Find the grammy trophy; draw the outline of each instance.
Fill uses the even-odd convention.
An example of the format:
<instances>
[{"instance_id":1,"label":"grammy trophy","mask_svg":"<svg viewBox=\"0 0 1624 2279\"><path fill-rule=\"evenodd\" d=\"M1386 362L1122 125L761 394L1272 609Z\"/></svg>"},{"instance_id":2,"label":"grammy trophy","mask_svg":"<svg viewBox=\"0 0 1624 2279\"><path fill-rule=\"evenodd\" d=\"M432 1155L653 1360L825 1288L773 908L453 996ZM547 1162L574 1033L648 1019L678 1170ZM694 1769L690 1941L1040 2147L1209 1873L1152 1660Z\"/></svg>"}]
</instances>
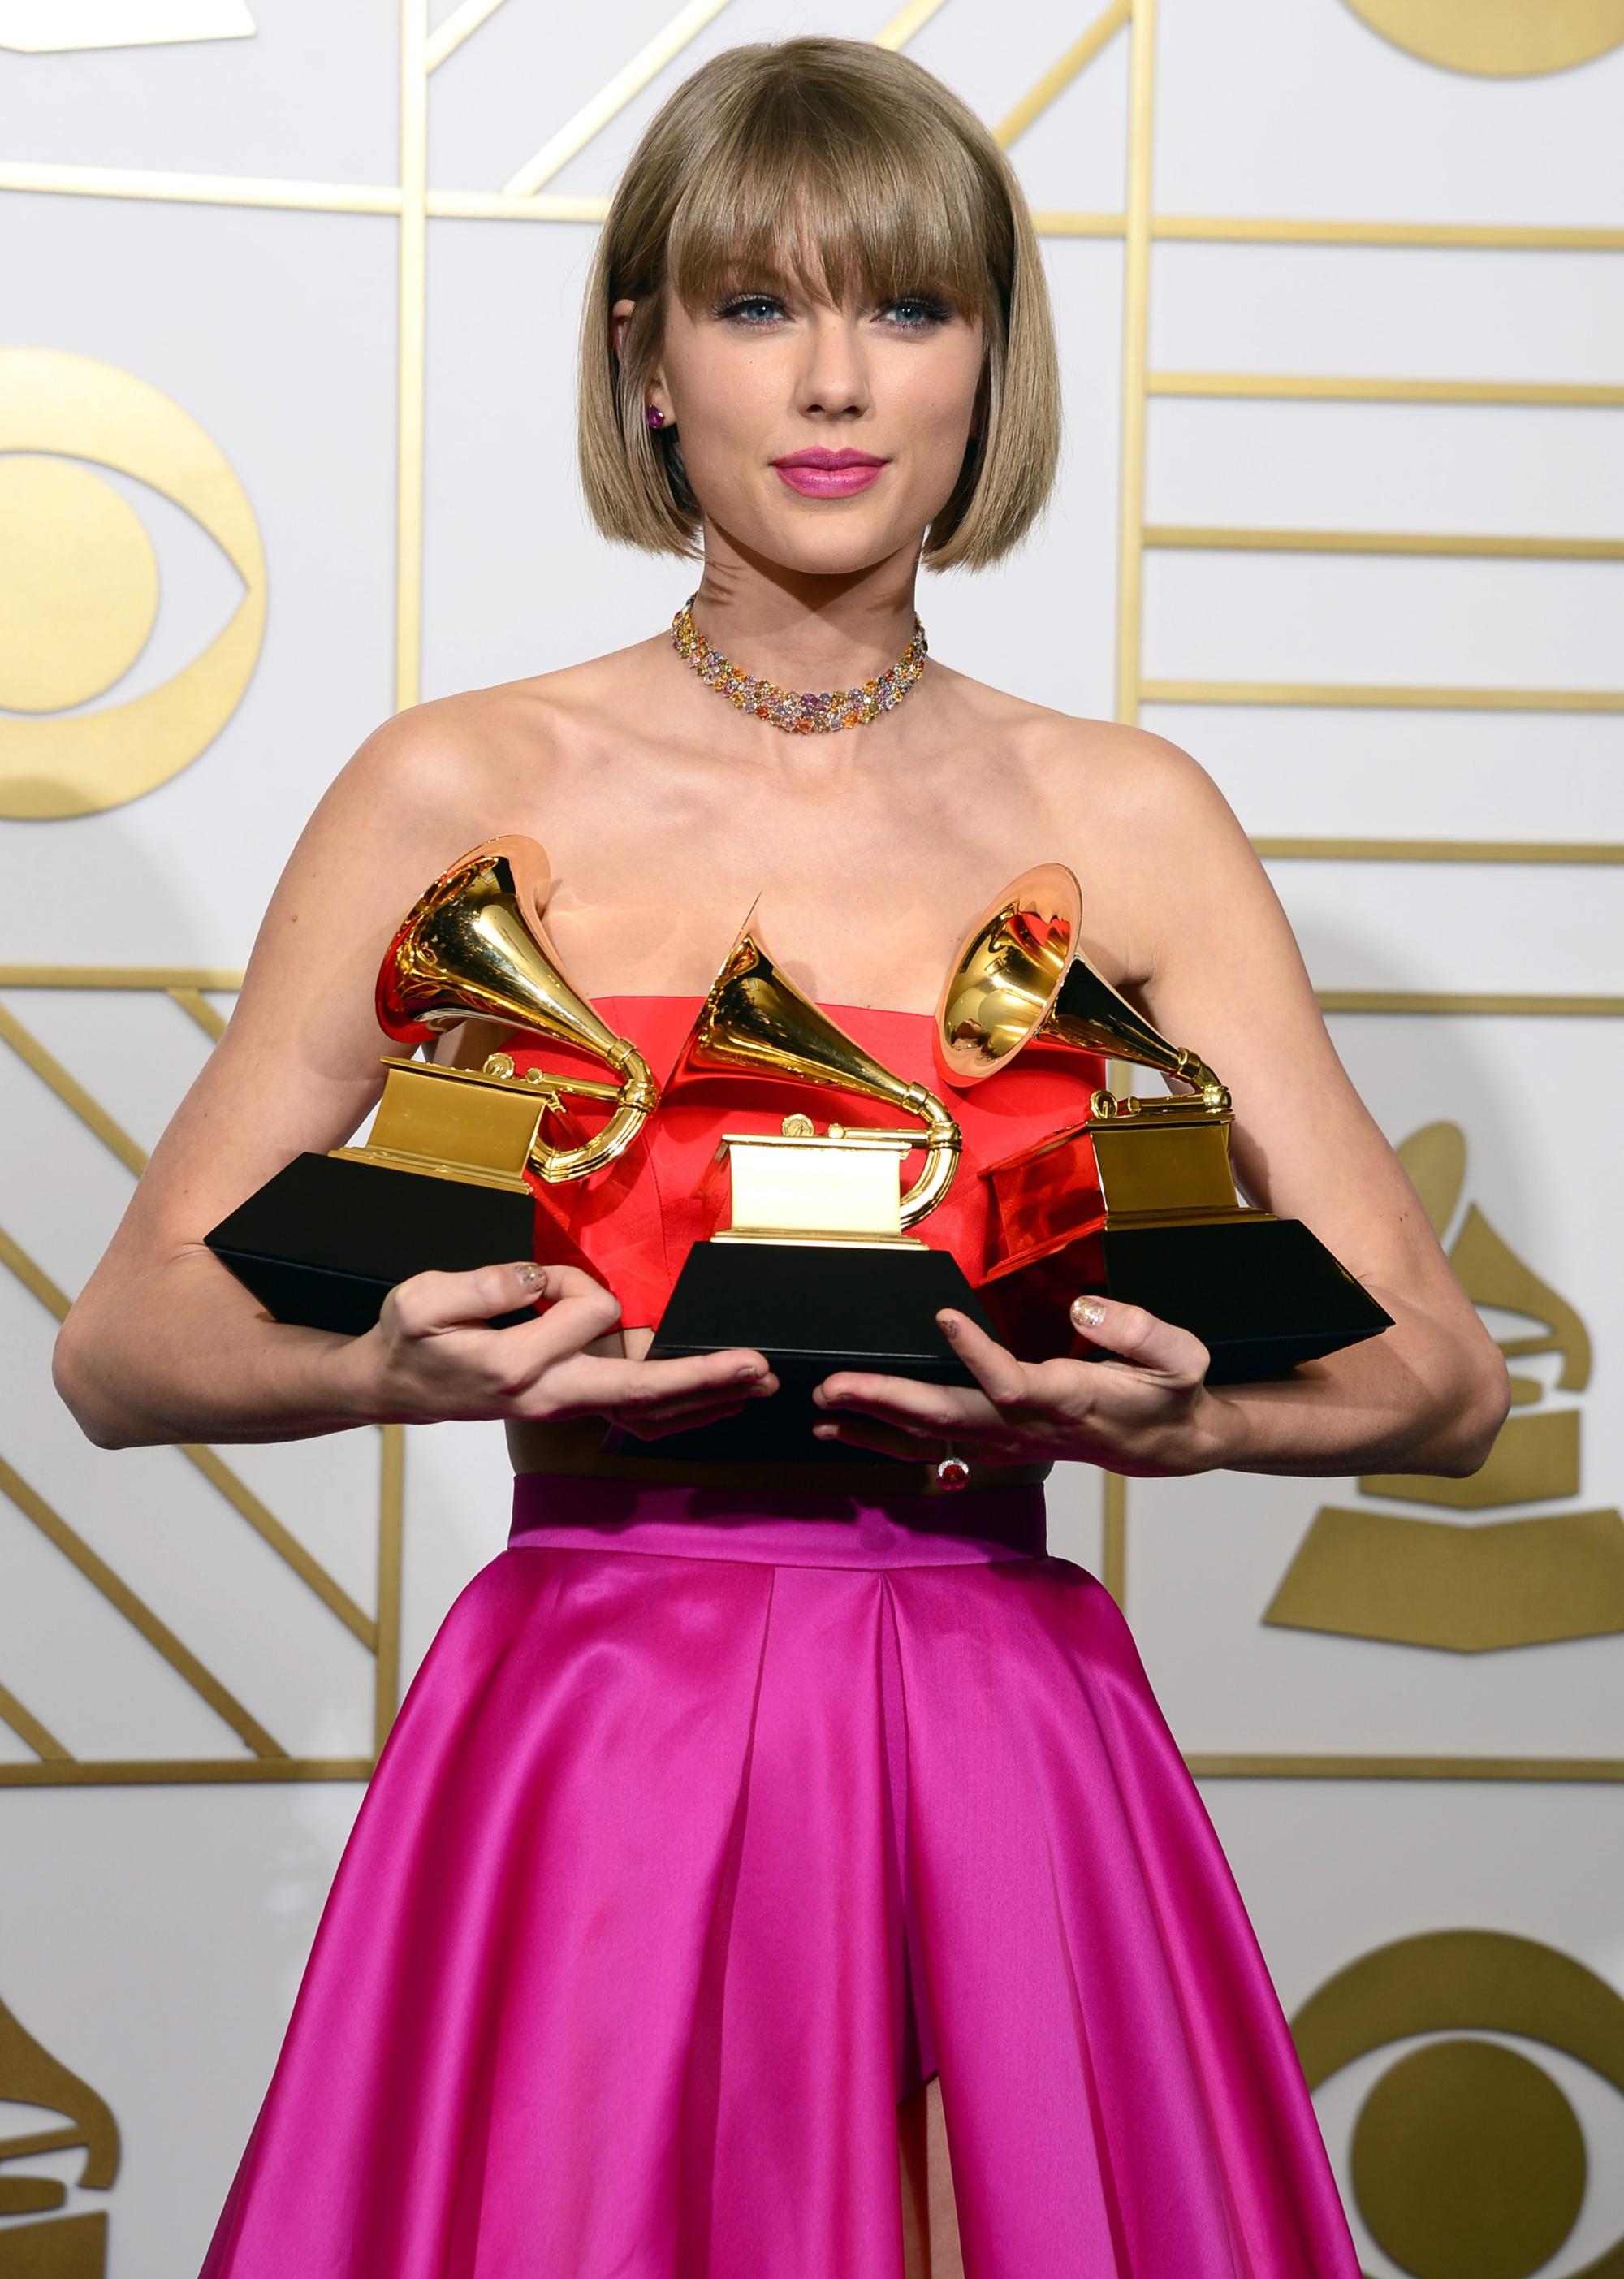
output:
<instances>
[{"instance_id":1,"label":"grammy trophy","mask_svg":"<svg viewBox=\"0 0 1624 2279\"><path fill-rule=\"evenodd\" d=\"M389 944L376 980L376 1017L387 1036L414 1048L468 1021L492 1021L561 1043L607 1066L606 1081L534 1069L517 1076L509 1055L493 1053L477 1070L387 1055L384 1091L365 1144L296 1156L205 1238L209 1246L278 1319L356 1334L374 1324L388 1289L422 1270L456 1271L518 1259L587 1263L534 1190L586 1178L630 1147L658 1099L658 1088L637 1047L611 1032L571 984L542 921L550 883L547 856L533 840L509 835L485 842L456 861L419 898ZM599 1132L585 1136L566 1103L567 1094L606 1102L610 1112ZM534 1316L525 1308L498 1318L503 1327Z\"/></svg>"},{"instance_id":2,"label":"grammy trophy","mask_svg":"<svg viewBox=\"0 0 1624 2279\"><path fill-rule=\"evenodd\" d=\"M1132 1302L1199 1335L1211 1354L1208 1383L1261 1380L1380 1332L1392 1319L1305 1225L1241 1202L1229 1161L1233 1112L1229 1092L1196 1052L1174 1045L1092 967L1077 948L1083 901L1075 874L1056 863L1024 871L984 909L961 940L938 1000L936 1046L947 1083L961 1089L992 1078L1031 1047L1084 1061L1111 1057L1154 1070L1189 1089L1160 1096L1117 1095L1092 1083L1086 1118L983 1170L989 1192L989 1252L979 1289L1007 1342L1026 1359L1083 1350L1069 1329L1069 1303L1082 1292Z\"/></svg>"},{"instance_id":3,"label":"grammy trophy","mask_svg":"<svg viewBox=\"0 0 1624 2279\"><path fill-rule=\"evenodd\" d=\"M946 1193L959 1163L960 1129L939 1099L884 1066L790 982L762 941L752 911L727 955L667 1082L667 1095L701 1078L762 1078L854 1095L917 1120L914 1129L855 1128L833 1121L820 1133L806 1113L785 1115L778 1132L724 1132L703 1190L719 1218L731 1193L730 1222L692 1247L649 1349L653 1357L707 1353L738 1345L762 1350L780 1378L780 1393L732 1419L661 1439L661 1452L724 1456L790 1454L807 1460L850 1460L847 1452L813 1439L812 1389L837 1369L879 1371L941 1383L973 1382L936 1323L937 1309L950 1305L990 1329L991 1324L955 1259L910 1232ZM924 1166L906 1192L900 1186L904 1158L922 1147Z\"/></svg>"}]
</instances>

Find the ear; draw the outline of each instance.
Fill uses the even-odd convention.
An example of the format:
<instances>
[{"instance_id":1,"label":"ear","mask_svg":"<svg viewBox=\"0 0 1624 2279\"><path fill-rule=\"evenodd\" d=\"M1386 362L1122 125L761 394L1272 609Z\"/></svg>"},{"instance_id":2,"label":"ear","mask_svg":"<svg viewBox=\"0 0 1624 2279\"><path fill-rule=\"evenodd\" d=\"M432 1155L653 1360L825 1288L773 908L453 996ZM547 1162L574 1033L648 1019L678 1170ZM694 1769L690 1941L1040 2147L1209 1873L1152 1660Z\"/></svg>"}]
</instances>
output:
<instances>
[{"instance_id":1,"label":"ear","mask_svg":"<svg viewBox=\"0 0 1624 2279\"><path fill-rule=\"evenodd\" d=\"M636 305L635 301L629 297L622 297L615 302L609 313L610 343L617 360L623 358L625 334Z\"/></svg>"}]
</instances>

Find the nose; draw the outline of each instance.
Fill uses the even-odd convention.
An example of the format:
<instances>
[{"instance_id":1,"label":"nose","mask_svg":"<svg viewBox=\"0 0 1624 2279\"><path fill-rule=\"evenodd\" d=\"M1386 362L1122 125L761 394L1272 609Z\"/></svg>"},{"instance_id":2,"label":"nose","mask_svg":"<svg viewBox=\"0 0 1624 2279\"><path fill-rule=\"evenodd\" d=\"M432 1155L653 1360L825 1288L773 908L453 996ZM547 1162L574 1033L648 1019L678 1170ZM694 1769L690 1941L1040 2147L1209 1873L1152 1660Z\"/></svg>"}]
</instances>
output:
<instances>
[{"instance_id":1,"label":"nose","mask_svg":"<svg viewBox=\"0 0 1624 2279\"><path fill-rule=\"evenodd\" d=\"M867 411L871 403L868 364L856 318L847 312L818 305L803 335L804 348L797 376L797 410L802 413L849 414Z\"/></svg>"}]
</instances>

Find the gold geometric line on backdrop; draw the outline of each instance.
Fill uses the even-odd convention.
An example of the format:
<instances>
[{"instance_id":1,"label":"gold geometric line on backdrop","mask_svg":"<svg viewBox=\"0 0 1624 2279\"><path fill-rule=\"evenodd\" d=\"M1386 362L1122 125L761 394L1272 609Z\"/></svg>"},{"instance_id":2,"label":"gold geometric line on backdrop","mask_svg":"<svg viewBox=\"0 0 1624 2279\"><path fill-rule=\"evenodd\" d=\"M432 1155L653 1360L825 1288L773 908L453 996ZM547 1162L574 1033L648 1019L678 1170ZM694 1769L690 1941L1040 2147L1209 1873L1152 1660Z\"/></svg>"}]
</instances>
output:
<instances>
[{"instance_id":1,"label":"gold geometric line on backdrop","mask_svg":"<svg viewBox=\"0 0 1624 2279\"><path fill-rule=\"evenodd\" d=\"M39 1759L69 1762L72 1753L40 1720L33 1715L8 1688L0 1684L0 1717Z\"/></svg>"},{"instance_id":2,"label":"gold geometric line on backdrop","mask_svg":"<svg viewBox=\"0 0 1624 2279\"><path fill-rule=\"evenodd\" d=\"M1260 859L1536 865L1608 866L1624 863L1624 842L1498 841L1266 837L1253 836L1250 842Z\"/></svg>"},{"instance_id":3,"label":"gold geometric line on backdrop","mask_svg":"<svg viewBox=\"0 0 1624 2279\"><path fill-rule=\"evenodd\" d=\"M1153 242L1287 244L1429 249L1624 252L1624 227L1157 214L1149 220ZM401 199L397 185L364 185L25 161L0 161L0 192L96 197L391 217L399 215ZM606 218L609 200L603 194L543 194L524 198L500 191L440 187L426 193L431 219L491 219L599 223ZM1125 214L1035 207L1031 216L1039 234L1122 237L1127 229Z\"/></svg>"},{"instance_id":4,"label":"gold geometric line on backdrop","mask_svg":"<svg viewBox=\"0 0 1624 2279\"><path fill-rule=\"evenodd\" d=\"M1168 397L1224 400L1306 401L1617 408L1624 405L1624 387L1612 384L1305 374L1260 374L1240 372L1207 372L1166 371L1149 373L1146 383L1150 394Z\"/></svg>"},{"instance_id":5,"label":"gold geometric line on backdrop","mask_svg":"<svg viewBox=\"0 0 1624 2279\"><path fill-rule=\"evenodd\" d=\"M424 49L423 67L426 73L433 73L504 4L504 0L462 0L428 36Z\"/></svg>"},{"instance_id":6,"label":"gold geometric line on backdrop","mask_svg":"<svg viewBox=\"0 0 1624 2279\"><path fill-rule=\"evenodd\" d=\"M0 1786L255 1777L364 1779L392 1724L398 1704L403 1491L403 1431L398 1425L380 1428L377 1615L369 1615L211 1446L188 1444L178 1450L373 1657L373 1758L293 1759L258 1726L253 1728L265 1744L255 1772L236 1759L76 1761L12 1695L0 1693L0 1715L45 1762L0 1766ZM164 994L214 1040L225 1024L204 992L229 994L241 985L240 972L213 969L0 966L0 987L118 988ZM9 1009L0 1005L0 1041L4 1041L134 1176L141 1176L146 1153ZM173 1637L27 1483L0 1461L0 1486L168 1660L176 1661L162 1640ZM69 1297L13 1238L0 1229L0 1263L58 1321L68 1311ZM224 1716L236 1725L223 1702L249 1715L195 1655L172 1639L188 1665L181 1672ZM28 1730L6 1712L8 1701L22 1712Z\"/></svg>"},{"instance_id":7,"label":"gold geometric line on backdrop","mask_svg":"<svg viewBox=\"0 0 1624 2279\"><path fill-rule=\"evenodd\" d=\"M129 1623L258 1757L282 1759L288 1753L228 1689L73 1527L1 1456L0 1491ZM0 1766L0 1778L11 1769Z\"/></svg>"},{"instance_id":8,"label":"gold geometric line on backdrop","mask_svg":"<svg viewBox=\"0 0 1624 2279\"><path fill-rule=\"evenodd\" d=\"M1618 1019L1624 1018L1624 995L1585 995L1552 993L1498 992L1429 992L1380 990L1321 990L1315 994L1321 1011L1328 1014L1391 1014L1428 1016L1448 1015Z\"/></svg>"},{"instance_id":9,"label":"gold geometric line on backdrop","mask_svg":"<svg viewBox=\"0 0 1624 2279\"><path fill-rule=\"evenodd\" d=\"M28 161L0 161L0 192L120 198L165 203L215 204L347 214L393 215L398 213L401 196L396 186L333 183L276 177L270 178Z\"/></svg>"},{"instance_id":10,"label":"gold geometric line on backdrop","mask_svg":"<svg viewBox=\"0 0 1624 2279\"><path fill-rule=\"evenodd\" d=\"M1624 1784L1624 1758L1431 1753L1185 1751L1181 1752L1187 1769L1196 1779L1472 1783L1531 1783L1564 1785Z\"/></svg>"},{"instance_id":11,"label":"gold geometric line on backdrop","mask_svg":"<svg viewBox=\"0 0 1624 2279\"><path fill-rule=\"evenodd\" d=\"M8 1046L134 1177L139 1178L146 1167L147 1155L7 1008L0 1005L0 1041Z\"/></svg>"},{"instance_id":12,"label":"gold geometric line on backdrop","mask_svg":"<svg viewBox=\"0 0 1624 2279\"><path fill-rule=\"evenodd\" d=\"M211 1040L218 1042L225 1032L226 1019L199 990L190 987L172 987L165 993L174 1003L195 1023Z\"/></svg>"},{"instance_id":13,"label":"gold geometric line on backdrop","mask_svg":"<svg viewBox=\"0 0 1624 2279\"><path fill-rule=\"evenodd\" d=\"M1007 150L1081 73L1094 58L1129 22L1133 12L1133 0L1112 0L1110 4L1038 80L992 130L995 141Z\"/></svg>"},{"instance_id":14,"label":"gold geometric line on backdrop","mask_svg":"<svg viewBox=\"0 0 1624 2279\"><path fill-rule=\"evenodd\" d=\"M378 1627L331 1574L211 1447L197 1444L179 1444L176 1450L201 1473L371 1653L377 1652ZM0 1261L59 1323L66 1317L71 1301L5 1230L0 1227Z\"/></svg>"},{"instance_id":15,"label":"gold geometric line on backdrop","mask_svg":"<svg viewBox=\"0 0 1624 2279\"><path fill-rule=\"evenodd\" d=\"M400 56L399 118L401 203L398 249L397 470L395 586L395 706L397 712L416 704L420 695L424 551L424 502L425 483L427 86L425 0L402 0L399 19Z\"/></svg>"},{"instance_id":16,"label":"gold geometric line on backdrop","mask_svg":"<svg viewBox=\"0 0 1624 2279\"><path fill-rule=\"evenodd\" d=\"M1590 537L1548 537L1447 533L1157 525L1145 526L1143 541L1149 549L1270 552L1540 560L1624 561L1624 540Z\"/></svg>"},{"instance_id":17,"label":"gold geometric line on backdrop","mask_svg":"<svg viewBox=\"0 0 1624 2279\"><path fill-rule=\"evenodd\" d=\"M899 50L945 5L945 0L908 0L908 4L874 36L873 44L895 51Z\"/></svg>"},{"instance_id":18,"label":"gold geometric line on backdrop","mask_svg":"<svg viewBox=\"0 0 1624 2279\"><path fill-rule=\"evenodd\" d=\"M1131 17L1128 101L1128 135L1122 325L1115 710L1117 720L1130 726L1138 724L1143 665L1144 544L1148 413L1148 360L1152 254L1150 224L1153 203L1156 38L1154 0L1136 0Z\"/></svg>"},{"instance_id":19,"label":"gold geometric line on backdrop","mask_svg":"<svg viewBox=\"0 0 1624 2279\"><path fill-rule=\"evenodd\" d=\"M616 73L608 82L537 150L503 185L505 195L524 196L536 192L587 144L641 89L730 4L730 0L686 0L686 4Z\"/></svg>"},{"instance_id":20,"label":"gold geometric line on backdrop","mask_svg":"<svg viewBox=\"0 0 1624 2279\"><path fill-rule=\"evenodd\" d=\"M1624 250L1624 227L1612 226L1283 217L1204 216L1159 214L1152 219L1152 235L1160 242L1231 243L1299 244L1322 247L1461 250L1616 252Z\"/></svg>"},{"instance_id":21,"label":"gold geometric line on backdrop","mask_svg":"<svg viewBox=\"0 0 1624 2279\"><path fill-rule=\"evenodd\" d=\"M1227 705L1265 708L1429 710L1609 714L1624 710L1624 690L1459 687L1402 685L1258 682L1199 679L1146 679L1138 685L1142 702L1186 705Z\"/></svg>"},{"instance_id":22,"label":"gold geometric line on backdrop","mask_svg":"<svg viewBox=\"0 0 1624 2279\"><path fill-rule=\"evenodd\" d=\"M181 968L168 966L110 966L31 963L0 963L0 989L95 989L99 991L162 992L172 996L180 993L234 994L241 989L243 975L240 968Z\"/></svg>"}]
</instances>

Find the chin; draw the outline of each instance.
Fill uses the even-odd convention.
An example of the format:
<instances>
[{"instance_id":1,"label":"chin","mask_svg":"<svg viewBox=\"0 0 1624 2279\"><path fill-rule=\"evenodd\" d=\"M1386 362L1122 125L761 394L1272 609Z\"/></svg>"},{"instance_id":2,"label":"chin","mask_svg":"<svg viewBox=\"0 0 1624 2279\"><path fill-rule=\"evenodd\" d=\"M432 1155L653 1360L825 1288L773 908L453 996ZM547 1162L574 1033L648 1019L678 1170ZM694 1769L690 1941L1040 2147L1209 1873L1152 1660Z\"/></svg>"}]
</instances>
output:
<instances>
[{"instance_id":1,"label":"chin","mask_svg":"<svg viewBox=\"0 0 1624 2279\"><path fill-rule=\"evenodd\" d=\"M860 526L854 517L847 526L817 531L778 529L763 534L760 551L784 566L808 575L846 575L870 568L893 556L907 545L906 534L900 539L894 530Z\"/></svg>"}]
</instances>

